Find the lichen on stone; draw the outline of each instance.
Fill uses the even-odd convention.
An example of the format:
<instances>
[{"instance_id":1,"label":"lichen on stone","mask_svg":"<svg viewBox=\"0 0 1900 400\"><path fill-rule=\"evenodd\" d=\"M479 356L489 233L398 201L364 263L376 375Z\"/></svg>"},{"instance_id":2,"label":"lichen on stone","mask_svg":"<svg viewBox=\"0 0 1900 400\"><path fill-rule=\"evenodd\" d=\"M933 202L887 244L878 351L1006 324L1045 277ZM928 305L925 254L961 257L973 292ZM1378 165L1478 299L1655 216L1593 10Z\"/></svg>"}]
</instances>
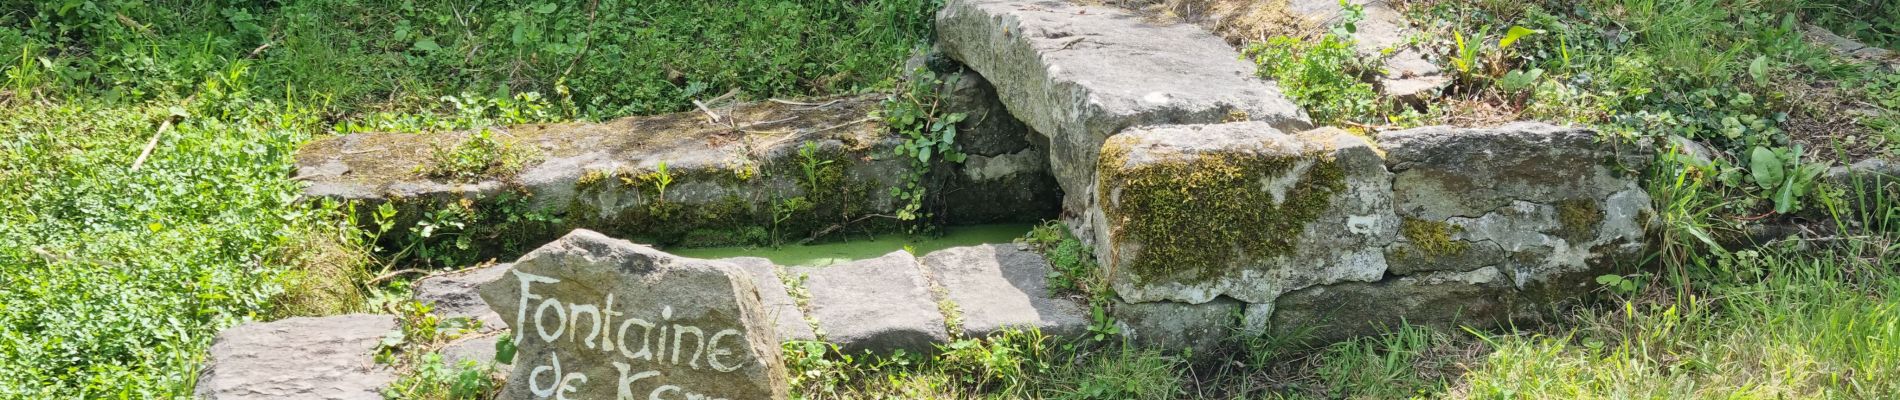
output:
<instances>
[{"instance_id":1,"label":"lichen on stone","mask_svg":"<svg viewBox=\"0 0 1900 400\"><path fill-rule=\"evenodd\" d=\"M1126 167L1130 149L1112 140L1103 150L1102 162L1098 167L1105 186L1098 194L1115 241L1139 243L1139 253L1125 264L1138 284L1164 280L1195 282L1214 279L1245 260L1269 259L1293 254L1306 225L1315 221L1331 207L1334 196L1346 190L1345 170L1330 158L1307 155L1274 155L1239 152L1212 152ZM1263 181L1283 178L1295 171L1297 180L1283 191L1264 188Z\"/></svg>"},{"instance_id":2,"label":"lichen on stone","mask_svg":"<svg viewBox=\"0 0 1900 400\"><path fill-rule=\"evenodd\" d=\"M1604 213L1596 202L1586 199L1570 199L1558 202L1556 206L1560 225L1556 235L1574 243L1587 241L1591 239L1597 229L1597 225L1603 221Z\"/></svg>"},{"instance_id":3,"label":"lichen on stone","mask_svg":"<svg viewBox=\"0 0 1900 400\"><path fill-rule=\"evenodd\" d=\"M1463 241L1452 239L1454 234L1463 232L1463 228L1443 221L1437 221L1406 217L1400 222L1400 233L1408 240L1412 247L1424 252L1424 256L1436 257L1440 256L1459 255L1469 248L1469 244Z\"/></svg>"}]
</instances>

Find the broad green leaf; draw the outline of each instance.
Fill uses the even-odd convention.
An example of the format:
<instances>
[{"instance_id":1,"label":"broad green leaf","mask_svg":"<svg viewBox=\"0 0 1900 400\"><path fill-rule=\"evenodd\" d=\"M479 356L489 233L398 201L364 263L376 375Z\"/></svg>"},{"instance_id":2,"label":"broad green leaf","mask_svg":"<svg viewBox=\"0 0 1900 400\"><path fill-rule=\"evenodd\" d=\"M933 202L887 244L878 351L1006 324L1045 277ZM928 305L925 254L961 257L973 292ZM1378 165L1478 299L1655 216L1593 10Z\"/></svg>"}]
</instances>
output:
<instances>
[{"instance_id":1,"label":"broad green leaf","mask_svg":"<svg viewBox=\"0 0 1900 400\"><path fill-rule=\"evenodd\" d=\"M1540 30L1534 30L1520 26L1512 26L1504 37L1500 40L1499 45L1500 49L1508 48L1521 38L1533 34L1544 32Z\"/></svg>"},{"instance_id":2,"label":"broad green leaf","mask_svg":"<svg viewBox=\"0 0 1900 400\"><path fill-rule=\"evenodd\" d=\"M1785 175L1784 167L1778 155L1773 151L1763 147L1756 147L1751 153L1750 170L1756 184L1760 186L1765 190L1772 190L1781 184Z\"/></svg>"},{"instance_id":3,"label":"broad green leaf","mask_svg":"<svg viewBox=\"0 0 1900 400\"><path fill-rule=\"evenodd\" d=\"M1782 184L1773 197L1775 204L1775 212L1784 214L1793 211L1796 205L1795 184L1792 179L1790 179Z\"/></svg>"},{"instance_id":4,"label":"broad green leaf","mask_svg":"<svg viewBox=\"0 0 1900 400\"><path fill-rule=\"evenodd\" d=\"M1755 58L1749 65L1748 71L1751 76L1758 85L1766 85L1768 81L1767 70L1767 57L1764 55Z\"/></svg>"},{"instance_id":5,"label":"broad green leaf","mask_svg":"<svg viewBox=\"0 0 1900 400\"><path fill-rule=\"evenodd\" d=\"M419 50L433 52L441 50L441 48L439 44L431 38L423 38L416 42L413 47Z\"/></svg>"}]
</instances>

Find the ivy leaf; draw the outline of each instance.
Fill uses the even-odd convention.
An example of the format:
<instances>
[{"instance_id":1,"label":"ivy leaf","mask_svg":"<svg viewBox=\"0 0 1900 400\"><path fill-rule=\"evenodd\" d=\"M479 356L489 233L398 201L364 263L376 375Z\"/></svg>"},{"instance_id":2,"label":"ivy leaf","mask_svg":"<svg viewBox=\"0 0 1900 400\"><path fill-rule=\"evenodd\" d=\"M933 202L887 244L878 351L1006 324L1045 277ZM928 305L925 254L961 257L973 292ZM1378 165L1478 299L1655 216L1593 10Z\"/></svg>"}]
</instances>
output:
<instances>
[{"instance_id":1,"label":"ivy leaf","mask_svg":"<svg viewBox=\"0 0 1900 400\"><path fill-rule=\"evenodd\" d=\"M532 11L539 14L548 14L554 12L559 7L555 4L551 3L542 3L535 6Z\"/></svg>"}]
</instances>

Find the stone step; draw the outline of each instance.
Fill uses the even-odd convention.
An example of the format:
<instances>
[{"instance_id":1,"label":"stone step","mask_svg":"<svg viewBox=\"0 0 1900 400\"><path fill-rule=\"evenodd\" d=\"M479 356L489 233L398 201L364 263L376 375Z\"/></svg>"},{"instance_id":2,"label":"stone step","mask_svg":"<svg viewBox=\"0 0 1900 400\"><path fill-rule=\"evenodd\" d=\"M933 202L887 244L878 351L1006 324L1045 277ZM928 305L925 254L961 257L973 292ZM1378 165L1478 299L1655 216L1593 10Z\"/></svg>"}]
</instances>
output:
<instances>
[{"instance_id":1,"label":"stone step","mask_svg":"<svg viewBox=\"0 0 1900 400\"><path fill-rule=\"evenodd\" d=\"M299 150L296 174L310 183L303 192L308 196L366 203L356 208L367 224L376 205L388 201L399 209L393 230L403 231L429 212L455 206L516 217L533 211L558 219L559 224L473 227L507 230L494 235L500 243L476 243L492 257L513 257L576 227L666 245L723 245L764 243L774 228L783 237L802 238L859 216L894 213L902 205L891 193L910 175L911 161L894 153L903 140L872 115L882 107L879 95L804 100L809 105L763 102L715 108L724 120L714 123L702 112L633 117L598 123L539 124L489 128L492 137L536 155L519 173L484 177L469 183L425 176L418 166L436 163L434 152L451 148L477 133L470 131L427 133L361 133L316 140ZM937 210L940 223L1028 222L1054 214L1059 194L1050 182L1044 150L1034 147L1021 123L998 123L1011 117L996 104L986 82L972 73L945 92L956 100L951 110L985 116L959 132L958 141L970 144L967 164L946 165L922 183L946 196L933 196L927 210ZM797 212L779 212L785 204L802 204Z\"/></svg>"},{"instance_id":2,"label":"stone step","mask_svg":"<svg viewBox=\"0 0 1900 400\"><path fill-rule=\"evenodd\" d=\"M374 361L374 354L381 337L397 328L395 318L385 315L354 314L328 317L299 317L270 322L253 322L226 329L218 334L210 349L208 359L193 393L196 397L213 400L258 399L287 399L333 400L349 399L376 400L384 398L379 391L395 379L394 372Z\"/></svg>"},{"instance_id":3,"label":"stone step","mask_svg":"<svg viewBox=\"0 0 1900 400\"><path fill-rule=\"evenodd\" d=\"M1050 140L1050 165L1064 192L1064 209L1076 216L1089 207L1098 152L1103 141L1129 127L1144 125L1208 123L1237 120L1262 121L1277 128L1297 131L1310 127L1308 118L1274 83L1256 78L1254 65L1240 59L1239 54L1220 39L1190 24L1157 24L1115 7L1078 5L1062 1L1016 0L949 0L939 12L936 21L939 44L944 52L988 78L1011 113Z\"/></svg>"}]
</instances>

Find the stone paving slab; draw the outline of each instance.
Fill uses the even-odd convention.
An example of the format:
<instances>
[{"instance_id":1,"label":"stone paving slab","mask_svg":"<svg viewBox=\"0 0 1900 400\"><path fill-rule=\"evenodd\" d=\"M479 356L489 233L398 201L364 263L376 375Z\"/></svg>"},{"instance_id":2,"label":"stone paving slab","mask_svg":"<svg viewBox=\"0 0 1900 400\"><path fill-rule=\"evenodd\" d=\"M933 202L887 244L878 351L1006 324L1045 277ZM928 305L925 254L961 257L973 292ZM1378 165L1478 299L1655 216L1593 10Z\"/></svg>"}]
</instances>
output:
<instances>
[{"instance_id":1,"label":"stone paving slab","mask_svg":"<svg viewBox=\"0 0 1900 400\"><path fill-rule=\"evenodd\" d=\"M844 351L854 353L865 351L884 352L900 349L912 352L931 352L935 344L948 342L944 318L933 298L927 281L916 258L907 252L896 251L877 258L850 262L822 268L799 268L794 272L807 274L806 284L811 294L811 315L816 319L825 339L839 344Z\"/></svg>"},{"instance_id":2,"label":"stone paving slab","mask_svg":"<svg viewBox=\"0 0 1900 400\"><path fill-rule=\"evenodd\" d=\"M985 337L1007 328L1024 329L1035 328L1046 334L1058 336L1080 335L1086 331L1088 322L1087 311L1072 300L1054 298L1047 285L1049 265L1041 255L1012 244L991 244L947 249L930 253L921 258L921 262L934 280L945 289L948 300L956 305L961 319L962 335L966 337Z\"/></svg>"},{"instance_id":3,"label":"stone paving slab","mask_svg":"<svg viewBox=\"0 0 1900 400\"><path fill-rule=\"evenodd\" d=\"M253 322L226 329L218 334L209 351L208 360L194 391L196 397L211 400L271 399L320 400L381 400L380 390L395 379L394 372L374 361L374 353L381 337L397 328L395 318L385 315L352 314L326 317L299 317L270 322Z\"/></svg>"}]
</instances>

